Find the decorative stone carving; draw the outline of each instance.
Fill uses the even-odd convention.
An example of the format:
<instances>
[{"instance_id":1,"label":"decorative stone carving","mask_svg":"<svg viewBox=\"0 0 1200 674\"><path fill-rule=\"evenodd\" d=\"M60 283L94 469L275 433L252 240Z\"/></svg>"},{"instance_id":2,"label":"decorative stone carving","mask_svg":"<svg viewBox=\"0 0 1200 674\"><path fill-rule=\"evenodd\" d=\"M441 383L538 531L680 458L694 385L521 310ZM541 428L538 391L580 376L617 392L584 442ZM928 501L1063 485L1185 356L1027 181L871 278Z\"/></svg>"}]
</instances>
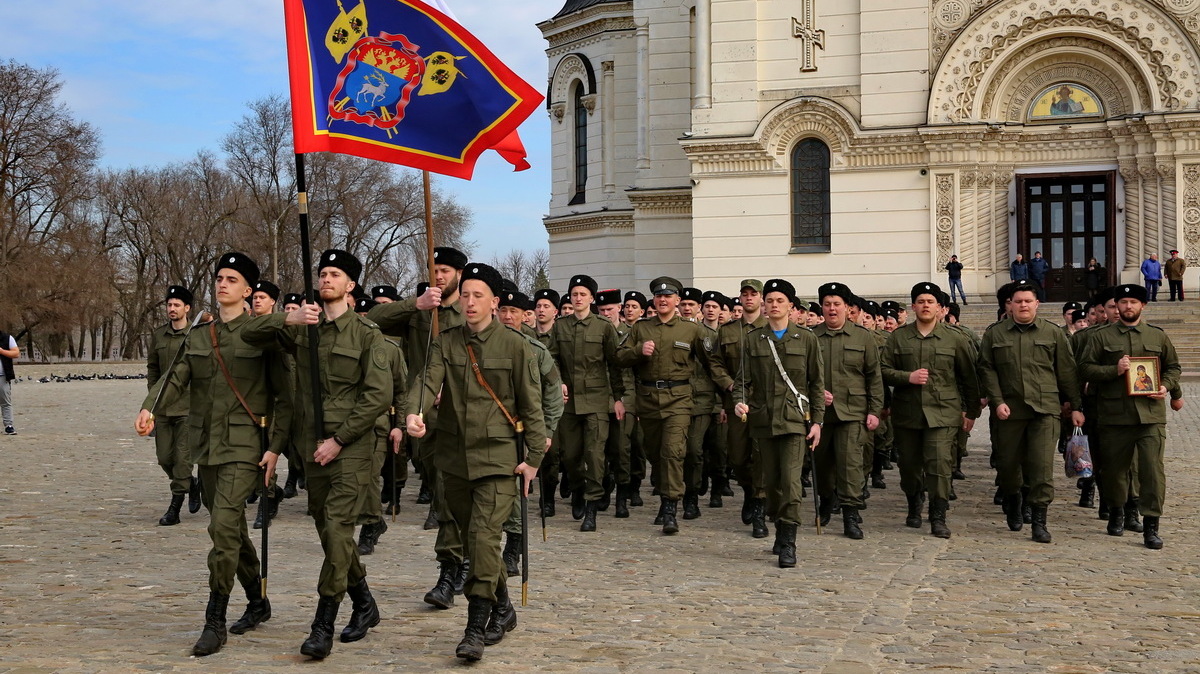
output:
<instances>
[{"instance_id":1,"label":"decorative stone carving","mask_svg":"<svg viewBox=\"0 0 1200 674\"><path fill-rule=\"evenodd\" d=\"M995 70L984 93L981 108L982 118L1024 122L1034 97L1047 86L1060 81L1073 81L1085 83L1103 100L1109 118L1145 109L1152 97L1137 66L1122 53L1108 45L1082 37L1061 37L1036 42L1011 55ZM1071 51L1039 58L1039 54L1062 49ZM1125 80L1134 82L1135 92L1126 90ZM1113 68L1109 61L1120 64L1121 72ZM1021 79L1009 78L1014 70ZM1093 53L1102 58L1090 57ZM1087 55L1079 53L1082 48Z\"/></svg>"},{"instance_id":2,"label":"decorative stone carving","mask_svg":"<svg viewBox=\"0 0 1200 674\"><path fill-rule=\"evenodd\" d=\"M1183 245L1189 266L1200 264L1200 164L1182 164L1182 171L1184 192L1182 201L1183 231Z\"/></svg>"},{"instance_id":3,"label":"decorative stone carving","mask_svg":"<svg viewBox=\"0 0 1200 674\"><path fill-rule=\"evenodd\" d=\"M969 18L972 10L972 3L968 0L940 0L934 8L933 17L934 25L943 30L953 31L964 25Z\"/></svg>"},{"instance_id":4,"label":"decorative stone carving","mask_svg":"<svg viewBox=\"0 0 1200 674\"><path fill-rule=\"evenodd\" d=\"M801 0L801 18L792 17L792 36L801 39L803 44L802 60L800 70L802 72L813 72L818 70L816 63L816 48L825 49L825 31L816 28L816 21L815 0Z\"/></svg>"},{"instance_id":5,"label":"decorative stone carving","mask_svg":"<svg viewBox=\"0 0 1200 674\"><path fill-rule=\"evenodd\" d=\"M595 94L589 94L581 97L580 101L582 105L590 117L595 111L598 96Z\"/></svg>"},{"instance_id":6,"label":"decorative stone carving","mask_svg":"<svg viewBox=\"0 0 1200 674\"><path fill-rule=\"evenodd\" d=\"M549 109L551 115L558 123L562 123L566 110L566 103L561 101L552 104Z\"/></svg>"},{"instance_id":7,"label":"decorative stone carving","mask_svg":"<svg viewBox=\"0 0 1200 674\"><path fill-rule=\"evenodd\" d=\"M954 226L957 210L957 203L955 185L955 176L952 172L935 174L935 201L934 216L937 268L943 268L948 262L954 247Z\"/></svg>"},{"instance_id":8,"label":"decorative stone carving","mask_svg":"<svg viewBox=\"0 0 1200 674\"><path fill-rule=\"evenodd\" d=\"M584 94L596 94L594 78L590 65L584 62L584 56L573 53L562 58L554 70L550 87L550 100L552 105L559 103L565 103L571 99L573 84L577 81L582 83Z\"/></svg>"}]
</instances>

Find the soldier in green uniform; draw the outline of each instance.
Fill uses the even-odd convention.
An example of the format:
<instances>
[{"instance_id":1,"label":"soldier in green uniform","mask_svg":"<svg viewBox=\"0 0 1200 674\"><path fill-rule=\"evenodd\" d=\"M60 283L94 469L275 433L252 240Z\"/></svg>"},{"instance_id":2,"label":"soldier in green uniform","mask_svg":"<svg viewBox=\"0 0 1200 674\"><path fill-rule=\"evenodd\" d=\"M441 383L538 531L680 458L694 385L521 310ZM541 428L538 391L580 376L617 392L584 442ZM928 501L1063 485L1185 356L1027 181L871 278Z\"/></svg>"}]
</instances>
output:
<instances>
[{"instance_id":1,"label":"soldier in green uniform","mask_svg":"<svg viewBox=\"0 0 1200 674\"><path fill-rule=\"evenodd\" d=\"M188 497L188 511L194 515L201 508L200 482L192 476L192 461L187 436L188 402L184 392L170 409L163 407L156 413L155 449L157 462L170 479L171 500L167 510L159 520L159 526L177 525L184 498ZM168 287L166 298L166 310L168 322L154 331L151 336L147 365L147 386L152 390L172 363L187 331L193 295L186 287L173 285Z\"/></svg>"},{"instance_id":2,"label":"soldier in green uniform","mask_svg":"<svg viewBox=\"0 0 1200 674\"><path fill-rule=\"evenodd\" d=\"M729 488L726 474L728 463L727 423L729 418L724 408L722 396L714 381L705 374L703 379L712 389L712 408L709 413L710 421L703 443L703 462L704 480L711 483L710 497L708 507L713 508L723 508L723 496ZM703 294L701 304L702 322L714 338L714 349L710 351L710 362L715 355L715 348L719 338L719 329L729 320L721 321L722 315L728 313L732 306L728 297L716 291L708 291ZM704 493L703 484L700 490L700 496Z\"/></svg>"},{"instance_id":3,"label":"soldier in green uniform","mask_svg":"<svg viewBox=\"0 0 1200 674\"><path fill-rule=\"evenodd\" d=\"M564 384L565 409L560 424L561 453L563 465L571 482L572 516L581 522L580 531L595 531L598 506L604 495L605 444L608 432L608 411L611 403L618 421L624 417L624 406L620 401L624 391L622 377L616 358L618 335L612 323L590 312L597 290L597 282L588 275L575 275L570 282L568 291L574 311L572 315L558 319L554 325L550 347Z\"/></svg>"},{"instance_id":4,"label":"soldier in green uniform","mask_svg":"<svg viewBox=\"0 0 1200 674\"><path fill-rule=\"evenodd\" d=\"M632 368L622 368L625 385L625 393L623 398L626 414L621 423L621 431L628 440L621 445L621 454L618 461L618 484L623 474L628 474L628 481L624 493L629 507L641 507L644 503L640 493L640 487L646 476L646 458L641 424L637 416L637 393ZM626 292L623 299L621 324L617 328L621 341L625 340L635 324L644 318L651 303L641 291L632 290ZM623 509L618 507L615 516L622 516ZM624 516L628 516L627 509L624 509ZM618 493L618 503L622 499Z\"/></svg>"},{"instance_id":5,"label":"soldier in green uniform","mask_svg":"<svg viewBox=\"0 0 1200 674\"><path fill-rule=\"evenodd\" d=\"M622 398L610 401L607 418L608 422L604 452L605 460L603 483L604 493L596 509L601 512L607 511L612 501L612 495L619 482L617 475L622 442L621 425L628 414L627 406L621 419L617 419L615 411L618 400L624 405L624 393ZM622 296L620 289L607 289L598 291L596 298L596 313L612 324L617 333L618 342L623 335L621 330ZM628 393L628 368L620 368L623 391Z\"/></svg>"},{"instance_id":6,"label":"soldier in green uniform","mask_svg":"<svg viewBox=\"0 0 1200 674\"><path fill-rule=\"evenodd\" d=\"M704 474L705 442L713 421L713 413L721 407L716 387L705 366L697 360L693 363L692 386L693 405L688 433L688 443L684 466L684 480L683 519L689 520L701 517L699 500ZM702 311L704 293L698 289L686 287L681 290L680 314L682 318L698 325L702 336L702 344L709 360L716 353L718 333L716 329L704 322Z\"/></svg>"},{"instance_id":7,"label":"soldier in green uniform","mask_svg":"<svg viewBox=\"0 0 1200 674\"><path fill-rule=\"evenodd\" d=\"M271 605L262 592L258 556L246 525L244 510L248 496L266 482L259 467L265 467L269 481L278 455L287 438L291 416L289 383L279 351L256 348L245 339L251 320L243 308L260 273L256 264L249 257L237 252L221 255L215 266L215 294L219 308L217 320L193 330L185 346L184 358L152 387L134 424L139 435L147 435L155 425L150 409L160 389L165 388L160 405L169 410L186 392L188 396L188 440L192 456L200 468L203 501L210 513L208 531L212 544L208 557L210 592L203 631L193 648L193 655L204 656L218 652L227 640L226 613L235 578L242 584L249 602L245 614L227 630L239 635L271 618ZM259 425L263 417L274 420L270 451L263 453Z\"/></svg>"},{"instance_id":8,"label":"soldier in green uniform","mask_svg":"<svg viewBox=\"0 0 1200 674\"><path fill-rule=\"evenodd\" d=\"M558 455L558 431L557 426L550 433L552 440L539 469L539 484L543 517L553 517L556 513L555 493L559 483L559 471L560 463ZM536 290L533 297L536 322L534 329L536 339L548 349L552 340L552 330L558 316L558 308L561 297L554 289L544 288Z\"/></svg>"},{"instance_id":9,"label":"soldier in green uniform","mask_svg":"<svg viewBox=\"0 0 1200 674\"><path fill-rule=\"evenodd\" d=\"M1023 525L1021 488L1027 486L1032 513L1032 539L1041 543L1051 543L1051 535L1047 529L1047 510L1054 496L1053 478L1055 449L1062 401L1070 403L1072 423L1077 427L1083 424L1082 404L1073 354L1066 336L1058 327L1038 316L1038 290L1032 282L1023 279L1014 290L1008 318L988 328L982 339L980 350L981 375L985 394L996 417L996 443L993 448L999 484L1004 500L1003 504L1010 530L1019 532Z\"/></svg>"},{"instance_id":10,"label":"soldier in green uniform","mask_svg":"<svg viewBox=\"0 0 1200 674\"><path fill-rule=\"evenodd\" d=\"M1098 433L1104 437L1100 449L1104 456L1104 469L1100 476L1101 499L1109 506L1108 534L1118 536L1123 535L1122 507L1129 492L1130 468L1136 457L1141 485L1140 496L1144 543L1149 549L1160 549L1164 546L1158 530L1165 499L1165 473L1163 461L1166 431L1166 399L1169 392L1177 389L1181 368L1175 347L1162 329L1144 322L1141 315L1148 298L1145 288L1139 285L1117 286L1114 294L1119 312L1119 321L1093 331L1078 359L1081 377L1097 390ZM1148 395L1129 395L1127 380L1131 365L1130 358L1153 357L1158 359L1160 385L1157 391Z\"/></svg>"},{"instance_id":11,"label":"soldier in green uniform","mask_svg":"<svg viewBox=\"0 0 1200 674\"><path fill-rule=\"evenodd\" d=\"M891 335L883 353L881 365L885 385L894 386L891 413L900 464L901 486L908 500L907 526L921 527L921 506L925 491L929 494L929 517L932 535L947 539L952 534L946 523L954 461L953 440L959 426L969 430L980 413L980 391L974 355L966 339L940 321L939 310L942 292L934 283L916 283L910 294L917 321L898 328Z\"/></svg>"},{"instance_id":12,"label":"soldier in green uniform","mask_svg":"<svg viewBox=\"0 0 1200 674\"><path fill-rule=\"evenodd\" d=\"M723 326L718 332L718 349L712 361L713 379L723 392L723 401L727 414L732 415L734 402L732 395L736 386L741 386L740 374L743 367L743 345L748 334L766 324L767 320L762 313L762 282L757 279L745 279L740 283L739 300L742 311L741 318ZM765 520L765 495L757 441L750 436L747 423L732 420L727 426L729 464L744 493L741 517L743 524L752 525L752 535L756 538L764 538L769 535Z\"/></svg>"},{"instance_id":13,"label":"soldier in green uniform","mask_svg":"<svg viewBox=\"0 0 1200 674\"><path fill-rule=\"evenodd\" d=\"M362 271L362 264L347 251L331 249L322 253L318 266L320 304L306 304L290 314L274 314L256 319L244 332L247 343L259 346L278 344L295 355L298 374L295 423L301 449L305 452L309 515L313 517L324 555L318 582L318 604L309 637L301 644L300 653L318 660L331 653L334 624L342 598L348 593L352 601L352 615L340 637L343 642L358 641L380 621L379 611L370 592L354 538L355 526L372 505L378 506L377 478L379 469L377 423L392 401L391 358L379 328L352 311L348 299ZM319 358L321 391L312 390L311 350L315 345ZM316 403L322 407L323 427L315 436L313 416ZM318 342L314 345L309 340L309 325L318 325Z\"/></svg>"},{"instance_id":14,"label":"soldier in green uniform","mask_svg":"<svg viewBox=\"0 0 1200 674\"><path fill-rule=\"evenodd\" d=\"M428 346L432 338L432 312L436 307L439 332L463 325L462 309L459 300L459 284L461 273L467 262L466 255L454 248L439 247L434 250L434 282L413 298L377 306L369 312L367 318L376 323L385 334L402 334L406 336L406 361L410 363L408 389L419 393L421 388L416 378L428 359ZM424 597L425 602L439 608L449 608L462 587L469 569L469 559L464 556L464 547L459 526L447 508L443 507L438 478L438 462L433 459L437 440L437 406L431 408L426 421L432 431L422 438L413 438L422 472L422 491L429 484L431 503L424 529L438 529L434 553L439 564L439 576L434 586Z\"/></svg>"},{"instance_id":15,"label":"soldier in green uniform","mask_svg":"<svg viewBox=\"0 0 1200 674\"><path fill-rule=\"evenodd\" d=\"M382 480L381 503L388 504L385 515L398 514L400 509L399 497L406 485L408 474L408 460L405 452L387 451L380 471ZM370 287L370 295L375 304L371 307L399 301L401 297L397 288L390 285L383 284ZM406 348L404 335L387 335L388 341L399 349L400 360L403 361ZM398 388L402 391L401 396L406 395L408 381L406 361L404 383ZM404 419L398 418L398 423L402 425ZM401 446L408 447L407 439ZM393 503L393 491L396 497Z\"/></svg>"},{"instance_id":16,"label":"soldier in green uniform","mask_svg":"<svg viewBox=\"0 0 1200 674\"><path fill-rule=\"evenodd\" d=\"M957 304L951 302L947 293L943 292L942 300L944 303L942 321L947 325L960 333L971 345L974 350L978 375L982 386L983 382L982 374L979 370L978 354L980 346L980 337L972 330L959 324L960 308ZM960 427L956 433L954 444L954 450L955 464L952 472L951 491L950 500L956 500L957 496L954 487L954 480L967 479L961 468L963 459L968 455L968 445L971 433Z\"/></svg>"},{"instance_id":17,"label":"soldier in green uniform","mask_svg":"<svg viewBox=\"0 0 1200 674\"><path fill-rule=\"evenodd\" d=\"M544 453L547 438L541 406L542 394L537 362L527 339L492 319L498 303L501 279L499 273L488 265L470 262L463 271L461 287L464 325L443 330L433 345L427 370L420 379L425 387L422 410L420 391L410 391L407 424L410 434L422 438L428 427L419 414L428 410L439 389L442 395L438 426L439 433L434 455L442 475L446 504L456 521L460 523L468 557L473 561L463 590L468 602L467 627L455 655L470 661L482 659L485 642L496 642L516 625L516 613L509 596L500 543L503 522L509 517L520 488L513 475L521 475L527 493ZM512 421L524 424L525 460L520 462L519 435Z\"/></svg>"},{"instance_id":18,"label":"soldier in green uniform","mask_svg":"<svg viewBox=\"0 0 1200 674\"><path fill-rule=\"evenodd\" d=\"M293 434L288 440L285 446L284 456L287 461L287 477L283 493L284 498L293 498L298 494L298 490L305 487L303 476L303 469L304 459L297 446ZM283 296L283 312L287 313L298 309L303 301L303 296L298 293L289 293ZM288 373L289 381L295 382L295 366L294 359L291 354L283 353L284 363ZM295 384L293 383L291 390L295 390Z\"/></svg>"},{"instance_id":19,"label":"soldier in green uniform","mask_svg":"<svg viewBox=\"0 0 1200 674\"><path fill-rule=\"evenodd\" d=\"M866 435L877 430L884 403L884 389L879 365L880 349L871 331L849 323L847 305L855 296L844 283L826 283L817 290L825 320L813 330L821 349L825 385L819 405L825 408L823 433L824 441L815 451L815 480L820 500L820 516L824 523L830 519L835 494L840 497L844 534L851 539L863 539L863 534L858 519L863 504L862 489L868 468L861 448L866 444Z\"/></svg>"},{"instance_id":20,"label":"soldier in green uniform","mask_svg":"<svg viewBox=\"0 0 1200 674\"><path fill-rule=\"evenodd\" d=\"M660 514L663 534L671 535L678 532L677 505L684 492L684 461L687 449L688 431L693 405L691 377L697 360L708 370L710 365L700 325L680 319L676 313L682 285L672 277L655 278L650 287L654 297L655 316L635 324L618 351L617 362L632 367L637 388L637 405L647 452L658 457L657 485L661 496Z\"/></svg>"},{"instance_id":21,"label":"soldier in green uniform","mask_svg":"<svg viewBox=\"0 0 1200 674\"><path fill-rule=\"evenodd\" d=\"M802 492L801 477L805 454L810 446L815 449L820 446L825 409L821 349L812 331L788 320L795 292L790 282L773 278L764 284L763 301L768 323L747 335L745 343L745 388L738 387L733 390L735 415L747 417L751 436L758 440L767 502L767 514L775 523L779 567L788 568L796 566L796 535L799 522ZM855 445L852 450L861 454L861 445Z\"/></svg>"}]
</instances>

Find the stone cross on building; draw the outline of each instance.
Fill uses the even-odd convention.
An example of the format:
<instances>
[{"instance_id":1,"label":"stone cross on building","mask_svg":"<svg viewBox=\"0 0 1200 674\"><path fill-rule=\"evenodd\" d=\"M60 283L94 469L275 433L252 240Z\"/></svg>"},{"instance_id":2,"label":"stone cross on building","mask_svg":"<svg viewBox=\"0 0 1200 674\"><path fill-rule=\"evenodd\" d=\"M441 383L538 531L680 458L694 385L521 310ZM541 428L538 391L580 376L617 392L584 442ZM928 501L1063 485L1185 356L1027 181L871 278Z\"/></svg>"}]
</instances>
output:
<instances>
[{"instance_id":1,"label":"stone cross on building","mask_svg":"<svg viewBox=\"0 0 1200 674\"><path fill-rule=\"evenodd\" d=\"M793 17L792 22L793 37L801 39L803 43L803 58L800 72L812 72L818 70L815 60L815 52L816 48L824 49L825 31L816 28L815 0L802 0L802 19L797 19Z\"/></svg>"}]
</instances>

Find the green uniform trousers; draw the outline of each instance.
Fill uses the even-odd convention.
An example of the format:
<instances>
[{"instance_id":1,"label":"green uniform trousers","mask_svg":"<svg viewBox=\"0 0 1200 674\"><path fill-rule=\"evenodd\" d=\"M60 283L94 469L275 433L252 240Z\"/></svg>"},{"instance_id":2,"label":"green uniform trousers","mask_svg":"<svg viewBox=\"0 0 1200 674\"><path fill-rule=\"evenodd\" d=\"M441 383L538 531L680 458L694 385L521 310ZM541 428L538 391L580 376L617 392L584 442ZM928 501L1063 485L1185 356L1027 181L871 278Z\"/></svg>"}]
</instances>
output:
<instances>
[{"instance_id":1,"label":"green uniform trousers","mask_svg":"<svg viewBox=\"0 0 1200 674\"><path fill-rule=\"evenodd\" d=\"M951 475L955 462L953 445L957 427L937 427L913 428L895 427L894 440L898 455L902 489L906 495L918 495L927 490L931 499L949 500L951 485Z\"/></svg>"},{"instance_id":2,"label":"green uniform trousers","mask_svg":"<svg viewBox=\"0 0 1200 674\"><path fill-rule=\"evenodd\" d=\"M563 466L567 473L572 493L582 493L587 501L600 501L604 495L603 479L605 470L605 446L609 430L609 420L607 415L595 414L580 414L564 413L559 423L558 430L562 444L560 449Z\"/></svg>"},{"instance_id":3,"label":"green uniform trousers","mask_svg":"<svg viewBox=\"0 0 1200 674\"><path fill-rule=\"evenodd\" d=\"M863 508L862 489L867 473L868 455L861 450L865 443L864 439L868 434L865 423L860 421L826 423L823 427L821 440L814 452L815 482L818 494L824 499L832 499L836 493L843 505L859 509Z\"/></svg>"},{"instance_id":4,"label":"green uniform trousers","mask_svg":"<svg viewBox=\"0 0 1200 674\"><path fill-rule=\"evenodd\" d=\"M188 493L191 483L192 462L188 442L187 426L188 416L158 417L155 424L155 445L157 462L170 480L170 490L173 495L184 495Z\"/></svg>"},{"instance_id":5,"label":"green uniform trousers","mask_svg":"<svg viewBox=\"0 0 1200 674\"><path fill-rule=\"evenodd\" d=\"M806 437L799 434L787 434L758 440L765 482L764 487L766 495L766 515L771 519L799 525L801 516L800 512L803 489L801 476L806 448Z\"/></svg>"},{"instance_id":6,"label":"green uniform trousers","mask_svg":"<svg viewBox=\"0 0 1200 674\"><path fill-rule=\"evenodd\" d=\"M438 529L434 547L436 559L440 563L450 562L457 564L464 560L464 545L459 523L455 520L452 508L446 504L443 474L435 465L434 453L437 442L437 433L429 420L431 416L436 422L436 412L431 415L427 414L427 427L429 431L420 444L425 452L426 479L431 479L432 506L437 515Z\"/></svg>"},{"instance_id":7,"label":"green uniform trousers","mask_svg":"<svg viewBox=\"0 0 1200 674\"><path fill-rule=\"evenodd\" d=\"M262 474L258 466L250 463L234 462L210 466L200 466L199 470L202 482L202 501L211 514L208 530L212 544L208 557L210 591L228 595L232 592L235 576L245 588L259 579L259 558L250 537L245 518L245 501L259 487Z\"/></svg>"},{"instance_id":8,"label":"green uniform trousers","mask_svg":"<svg viewBox=\"0 0 1200 674\"><path fill-rule=\"evenodd\" d=\"M706 474L711 478L722 480L726 477L726 472L728 464L728 436L726 424L720 424L719 415L714 414L705 439L704 448L704 466Z\"/></svg>"},{"instance_id":9,"label":"green uniform trousers","mask_svg":"<svg viewBox=\"0 0 1200 674\"><path fill-rule=\"evenodd\" d=\"M627 485L631 481L632 463L631 456L633 428L636 424L636 418L627 411L623 419L619 421L611 413L606 446L606 455L613 472L614 478L618 485Z\"/></svg>"},{"instance_id":10,"label":"green uniform trousers","mask_svg":"<svg viewBox=\"0 0 1200 674\"><path fill-rule=\"evenodd\" d=\"M495 603L497 589L506 583L506 568L502 560L502 527L513 512L514 503L518 496L517 479L513 476L490 476L474 480L443 473L444 490L448 508L455 520L461 523L466 556L471 560L471 567L464 588L464 596L484 598Z\"/></svg>"},{"instance_id":11,"label":"green uniform trousers","mask_svg":"<svg viewBox=\"0 0 1200 674\"><path fill-rule=\"evenodd\" d=\"M727 427L728 460L734 471L734 476L741 486L750 490L753 497L761 498L765 495L763 489L763 471L759 448L760 441L750 437L748 425L729 410L729 420Z\"/></svg>"},{"instance_id":12,"label":"green uniform trousers","mask_svg":"<svg viewBox=\"0 0 1200 674\"><path fill-rule=\"evenodd\" d=\"M382 467L390 450L386 436L378 436L377 450L372 457L371 490L372 494L380 494L383 486ZM358 519L359 524L375 523L382 519L382 503L380 498L370 498L366 503Z\"/></svg>"},{"instance_id":13,"label":"green uniform trousers","mask_svg":"<svg viewBox=\"0 0 1200 674\"><path fill-rule=\"evenodd\" d=\"M652 463L658 465L654 473L659 491L664 500L677 501L683 496L685 489L683 471L688 439L688 431L691 420L690 414L678 414L660 418L641 418L646 451Z\"/></svg>"},{"instance_id":14,"label":"green uniform trousers","mask_svg":"<svg viewBox=\"0 0 1200 674\"><path fill-rule=\"evenodd\" d=\"M688 442L684 465L684 471L685 493L699 493L704 472L704 446L707 433L712 424L712 414L691 415L688 433Z\"/></svg>"},{"instance_id":15,"label":"green uniform trousers","mask_svg":"<svg viewBox=\"0 0 1200 674\"><path fill-rule=\"evenodd\" d=\"M1022 487L1029 487L1027 498L1030 505L1037 507L1048 507L1054 498L1054 461L1060 419L1055 415L1039 415L1032 419L995 420L997 430L993 450L998 486L1003 495L1014 495L1020 493Z\"/></svg>"},{"instance_id":16,"label":"green uniform trousers","mask_svg":"<svg viewBox=\"0 0 1200 674\"><path fill-rule=\"evenodd\" d=\"M1123 507L1132 494L1131 485L1135 466L1140 480L1139 509L1143 515L1161 517L1165 498L1165 484L1164 451L1166 439L1166 424L1143 424L1139 425L1099 425L1097 435L1104 436L1098 450L1104 455L1104 469L1099 478L1101 497L1110 509Z\"/></svg>"},{"instance_id":17,"label":"green uniform trousers","mask_svg":"<svg viewBox=\"0 0 1200 674\"><path fill-rule=\"evenodd\" d=\"M324 467L312 461L305 464L309 515L313 517L324 554L318 585L318 595L341 601L348 585L357 585L366 575L365 568L360 561L354 536L355 526L372 501L378 502L377 494L373 494L377 472L375 456L338 458Z\"/></svg>"}]
</instances>

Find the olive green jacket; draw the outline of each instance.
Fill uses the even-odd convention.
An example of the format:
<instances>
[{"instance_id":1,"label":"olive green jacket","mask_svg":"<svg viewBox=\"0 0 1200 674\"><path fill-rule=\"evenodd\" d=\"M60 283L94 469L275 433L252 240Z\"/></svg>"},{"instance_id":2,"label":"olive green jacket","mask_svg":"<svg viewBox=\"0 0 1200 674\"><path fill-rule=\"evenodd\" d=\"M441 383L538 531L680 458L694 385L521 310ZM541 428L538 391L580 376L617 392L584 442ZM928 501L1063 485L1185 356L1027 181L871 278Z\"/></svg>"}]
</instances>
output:
<instances>
[{"instance_id":1,"label":"olive green jacket","mask_svg":"<svg viewBox=\"0 0 1200 674\"><path fill-rule=\"evenodd\" d=\"M409 373L408 388L412 388L417 374L423 368L428 356L427 346L430 341L430 334L432 319L432 311L421 311L416 308L416 297L394 302L377 305L368 312L367 319L377 325L384 334L397 336L404 339L405 353ZM448 306L438 306L438 332L465 324L460 302L456 301Z\"/></svg>"},{"instance_id":2,"label":"olive green jacket","mask_svg":"<svg viewBox=\"0 0 1200 674\"><path fill-rule=\"evenodd\" d=\"M1132 357L1158 357L1161 382L1169 391L1177 390L1182 369L1173 343L1162 329L1142 321L1137 326L1128 326L1120 322L1099 327L1092 331L1077 359L1081 377L1094 388L1097 398L1097 422L1101 425L1133 425L1166 423L1166 401L1145 396L1131 396L1126 393L1126 376L1117 373L1117 362L1125 355Z\"/></svg>"},{"instance_id":3,"label":"olive green jacket","mask_svg":"<svg viewBox=\"0 0 1200 674\"><path fill-rule=\"evenodd\" d=\"M174 330L168 322L151 333L147 364L147 388L152 389L171 364L187 332L187 326L180 330ZM181 395L170 408L160 404L160 409L156 411L156 415L165 418L187 416L188 412L189 402L186 395Z\"/></svg>"},{"instance_id":4,"label":"olive green jacket","mask_svg":"<svg viewBox=\"0 0 1200 674\"><path fill-rule=\"evenodd\" d=\"M691 415L694 407L691 380L694 375L694 364L697 360L711 375L711 364L704 346L704 338L698 325L675 316L665 323L656 316L635 324L617 352L617 363L632 368L638 398L637 403L637 416L652 419L678 415ZM646 341L653 341L656 346L652 356L643 356L643 347ZM670 384L657 382L675 382Z\"/></svg>"},{"instance_id":5,"label":"olive green jacket","mask_svg":"<svg viewBox=\"0 0 1200 674\"><path fill-rule=\"evenodd\" d=\"M518 462L515 430L490 395L478 382L468 357L466 345L471 345L477 359L481 374L508 411L523 423L526 443L525 462L534 467L540 466L545 449L546 429L539 367L530 343L523 335L502 325L498 320L494 320L478 333L472 333L466 324L444 330L433 343L427 370L421 376L424 386L424 409L420 409L420 388L410 390L407 408L410 414L428 411L440 390L442 396L437 414L435 460L439 469L468 480L500 475L511 476Z\"/></svg>"},{"instance_id":6,"label":"olive green jacket","mask_svg":"<svg viewBox=\"0 0 1200 674\"><path fill-rule=\"evenodd\" d=\"M389 417L394 409L396 428L403 428L404 420L407 415L405 409L407 402L407 384L408 374L401 344L390 338L383 339L390 361L389 370L391 374L392 392L389 405L390 409L381 415L376 425L376 430L385 438L393 428L392 421Z\"/></svg>"},{"instance_id":7,"label":"olive green jacket","mask_svg":"<svg viewBox=\"0 0 1200 674\"><path fill-rule=\"evenodd\" d=\"M845 421L865 421L867 415L880 416L884 405L884 389L880 367L880 351L876 337L871 331L847 321L843 329L835 331L823 323L812 329L821 349L825 387L833 395L834 403L826 409L826 420L830 422Z\"/></svg>"},{"instance_id":8,"label":"olive green jacket","mask_svg":"<svg viewBox=\"0 0 1200 674\"><path fill-rule=\"evenodd\" d=\"M625 391L621 370L616 361L616 354L619 338L615 327L606 319L595 314L590 314L582 320L573 315L557 319L553 328L549 348L558 366L563 383L567 386L569 397L565 404L565 413L607 415L614 400L620 400Z\"/></svg>"},{"instance_id":9,"label":"olive green jacket","mask_svg":"<svg viewBox=\"0 0 1200 674\"><path fill-rule=\"evenodd\" d=\"M766 325L767 321L764 313L760 313L758 319L751 323L740 320L728 322L718 330L718 348L712 359L713 379L721 391L729 391L741 369L741 349L746 336L751 332ZM726 400L727 409L732 409L732 397Z\"/></svg>"},{"instance_id":10,"label":"olive green jacket","mask_svg":"<svg viewBox=\"0 0 1200 674\"><path fill-rule=\"evenodd\" d=\"M823 423L825 410L823 395L825 388L821 349L816 336L810 329L789 322L787 330L782 339L776 338L768 323L747 335L745 344L746 356L746 392L744 397L740 386L735 387L733 393L734 403L746 403L749 409L747 421L751 437L760 438L789 434L807 435L808 431L807 422ZM797 398L791 392L779 371L769 343L773 342L780 361L797 391L808 398L809 420L801 414Z\"/></svg>"},{"instance_id":11,"label":"olive green jacket","mask_svg":"<svg viewBox=\"0 0 1200 674\"><path fill-rule=\"evenodd\" d=\"M917 322L897 328L891 335L882 355L881 368L885 384L893 387L891 418L896 427L910 428L959 427L964 414L970 419L977 419L981 411L981 389L978 377L974 350L967 338L943 323L938 323L928 336L921 336ZM908 380L912 372L923 368L929 370L929 381L924 385L913 385Z\"/></svg>"},{"instance_id":12,"label":"olive green jacket","mask_svg":"<svg viewBox=\"0 0 1200 674\"><path fill-rule=\"evenodd\" d=\"M723 403L715 383L708 370L696 359L693 368L692 386L693 390L693 415L710 414L719 412ZM694 321L700 328L703 340L704 349L708 356L710 364L718 349L718 332L700 321Z\"/></svg>"},{"instance_id":13,"label":"olive green jacket","mask_svg":"<svg viewBox=\"0 0 1200 674\"><path fill-rule=\"evenodd\" d=\"M1027 327L1020 326L1010 317L988 328L981 341L980 360L984 393L994 411L1001 403L1009 406L1012 419L1029 419L1039 415L1060 415L1062 402L1069 402L1073 410L1082 411L1082 401L1073 352L1068 339L1059 327L1042 318L1037 318Z\"/></svg>"}]
</instances>

